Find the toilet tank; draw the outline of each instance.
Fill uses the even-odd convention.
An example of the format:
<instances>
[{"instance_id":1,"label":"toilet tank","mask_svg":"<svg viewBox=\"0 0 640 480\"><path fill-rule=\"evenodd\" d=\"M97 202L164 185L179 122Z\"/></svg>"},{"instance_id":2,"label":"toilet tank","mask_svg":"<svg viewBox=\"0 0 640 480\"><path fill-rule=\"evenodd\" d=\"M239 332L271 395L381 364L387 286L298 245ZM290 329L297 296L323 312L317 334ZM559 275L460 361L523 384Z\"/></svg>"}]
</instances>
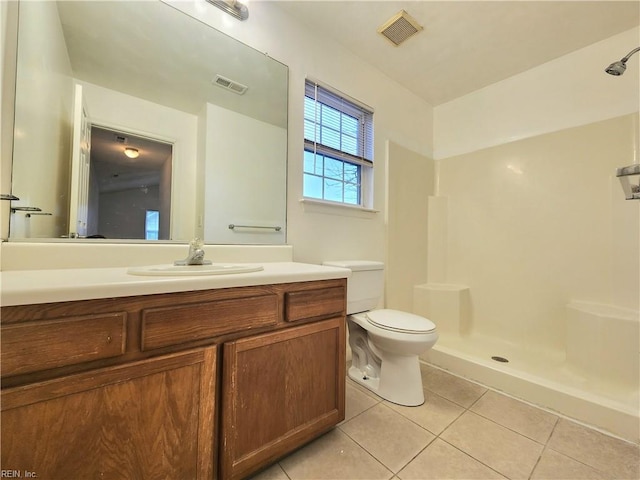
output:
<instances>
[{"instance_id":1,"label":"toilet tank","mask_svg":"<svg viewBox=\"0 0 640 480\"><path fill-rule=\"evenodd\" d=\"M378 304L383 295L384 287L384 264L381 262L373 261L351 260L353 261L327 261L323 263L324 265L351 269L351 274L347 282L347 314L353 314L374 309Z\"/></svg>"}]
</instances>

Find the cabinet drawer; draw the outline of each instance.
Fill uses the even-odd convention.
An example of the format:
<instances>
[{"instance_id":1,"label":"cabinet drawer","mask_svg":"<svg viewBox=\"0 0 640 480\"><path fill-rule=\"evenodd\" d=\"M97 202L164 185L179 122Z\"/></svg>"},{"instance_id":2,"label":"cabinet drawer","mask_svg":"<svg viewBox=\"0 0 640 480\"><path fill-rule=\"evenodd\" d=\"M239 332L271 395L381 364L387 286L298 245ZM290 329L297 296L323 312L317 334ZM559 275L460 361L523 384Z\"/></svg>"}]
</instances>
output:
<instances>
[{"instance_id":1,"label":"cabinet drawer","mask_svg":"<svg viewBox=\"0 0 640 480\"><path fill-rule=\"evenodd\" d=\"M212 301L195 304L145 309L142 313L142 350L149 350L218 336L276 324L278 319L278 298L274 293L249 297Z\"/></svg>"},{"instance_id":2,"label":"cabinet drawer","mask_svg":"<svg viewBox=\"0 0 640 480\"><path fill-rule=\"evenodd\" d=\"M74 317L44 322L32 322L3 326L1 332L1 368L2 376L9 376L86 362L121 355L125 352L126 324L126 312L113 313Z\"/></svg>"},{"instance_id":3,"label":"cabinet drawer","mask_svg":"<svg viewBox=\"0 0 640 480\"><path fill-rule=\"evenodd\" d=\"M342 287L331 287L327 288L321 288L292 292L287 292L285 296L286 314L286 321L292 322L307 318L335 316L343 315L345 310L345 289Z\"/></svg>"}]
</instances>

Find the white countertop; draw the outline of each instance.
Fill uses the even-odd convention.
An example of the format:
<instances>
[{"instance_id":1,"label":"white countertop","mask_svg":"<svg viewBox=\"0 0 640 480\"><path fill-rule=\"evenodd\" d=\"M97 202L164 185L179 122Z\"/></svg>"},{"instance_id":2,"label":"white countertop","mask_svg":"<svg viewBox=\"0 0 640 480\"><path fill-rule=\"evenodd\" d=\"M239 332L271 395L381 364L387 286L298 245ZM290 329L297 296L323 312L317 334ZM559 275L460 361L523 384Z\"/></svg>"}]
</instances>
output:
<instances>
[{"instance_id":1,"label":"white countertop","mask_svg":"<svg viewBox=\"0 0 640 480\"><path fill-rule=\"evenodd\" d=\"M263 271L222 275L196 276L142 276L128 274L126 267L106 268L91 268L0 271L0 305L7 306L93 299L190 291L320 280L346 278L351 274L348 269L293 262L262 263Z\"/></svg>"}]
</instances>

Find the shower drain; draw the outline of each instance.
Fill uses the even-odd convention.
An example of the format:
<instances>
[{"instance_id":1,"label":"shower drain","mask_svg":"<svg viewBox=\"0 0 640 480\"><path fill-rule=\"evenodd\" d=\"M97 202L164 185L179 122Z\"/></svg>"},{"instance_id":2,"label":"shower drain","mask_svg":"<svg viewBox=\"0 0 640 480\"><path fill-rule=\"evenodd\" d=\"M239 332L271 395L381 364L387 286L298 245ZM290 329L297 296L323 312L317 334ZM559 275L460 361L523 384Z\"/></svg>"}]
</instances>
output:
<instances>
[{"instance_id":1,"label":"shower drain","mask_svg":"<svg viewBox=\"0 0 640 480\"><path fill-rule=\"evenodd\" d=\"M500 356L492 356L491 359L498 362L504 363L508 363L509 361L508 359Z\"/></svg>"}]
</instances>

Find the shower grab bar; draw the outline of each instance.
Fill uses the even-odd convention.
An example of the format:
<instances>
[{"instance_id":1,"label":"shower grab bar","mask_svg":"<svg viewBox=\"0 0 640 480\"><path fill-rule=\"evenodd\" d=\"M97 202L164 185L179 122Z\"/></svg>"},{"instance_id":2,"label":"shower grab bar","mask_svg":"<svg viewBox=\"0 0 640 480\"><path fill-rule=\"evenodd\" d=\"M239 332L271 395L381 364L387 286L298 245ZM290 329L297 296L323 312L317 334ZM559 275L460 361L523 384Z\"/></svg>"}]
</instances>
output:
<instances>
[{"instance_id":1,"label":"shower grab bar","mask_svg":"<svg viewBox=\"0 0 640 480\"><path fill-rule=\"evenodd\" d=\"M263 229L272 229L276 231L279 231L283 228L280 226L265 226L247 225L243 225L229 224L228 229L233 230L237 228L242 228Z\"/></svg>"}]
</instances>

